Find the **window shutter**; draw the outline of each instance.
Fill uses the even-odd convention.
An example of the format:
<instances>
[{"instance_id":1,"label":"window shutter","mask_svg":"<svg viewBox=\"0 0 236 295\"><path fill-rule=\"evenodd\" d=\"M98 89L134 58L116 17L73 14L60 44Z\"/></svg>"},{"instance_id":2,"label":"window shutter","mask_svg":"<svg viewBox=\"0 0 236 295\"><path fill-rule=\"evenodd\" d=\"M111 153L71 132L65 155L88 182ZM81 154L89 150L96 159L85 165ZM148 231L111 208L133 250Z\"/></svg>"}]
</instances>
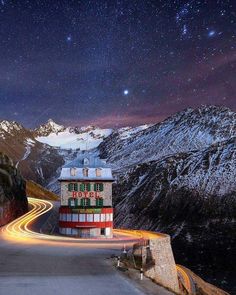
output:
<instances>
[{"instance_id":1,"label":"window shutter","mask_svg":"<svg viewBox=\"0 0 236 295\"><path fill-rule=\"evenodd\" d=\"M94 191L97 191L97 185L98 184L94 183Z\"/></svg>"},{"instance_id":2,"label":"window shutter","mask_svg":"<svg viewBox=\"0 0 236 295\"><path fill-rule=\"evenodd\" d=\"M104 187L103 189L103 183L100 184L100 189L98 190L103 191Z\"/></svg>"},{"instance_id":3,"label":"window shutter","mask_svg":"<svg viewBox=\"0 0 236 295\"><path fill-rule=\"evenodd\" d=\"M86 199L81 199L81 206L84 206L85 200Z\"/></svg>"},{"instance_id":4,"label":"window shutter","mask_svg":"<svg viewBox=\"0 0 236 295\"><path fill-rule=\"evenodd\" d=\"M78 191L78 184L76 182L74 185L74 190L77 191Z\"/></svg>"},{"instance_id":5,"label":"window shutter","mask_svg":"<svg viewBox=\"0 0 236 295\"><path fill-rule=\"evenodd\" d=\"M87 186L89 192L90 190L91 192L91 184L89 182Z\"/></svg>"},{"instance_id":6,"label":"window shutter","mask_svg":"<svg viewBox=\"0 0 236 295\"><path fill-rule=\"evenodd\" d=\"M80 191L84 192L85 188L83 183L81 183L80 186Z\"/></svg>"}]
</instances>

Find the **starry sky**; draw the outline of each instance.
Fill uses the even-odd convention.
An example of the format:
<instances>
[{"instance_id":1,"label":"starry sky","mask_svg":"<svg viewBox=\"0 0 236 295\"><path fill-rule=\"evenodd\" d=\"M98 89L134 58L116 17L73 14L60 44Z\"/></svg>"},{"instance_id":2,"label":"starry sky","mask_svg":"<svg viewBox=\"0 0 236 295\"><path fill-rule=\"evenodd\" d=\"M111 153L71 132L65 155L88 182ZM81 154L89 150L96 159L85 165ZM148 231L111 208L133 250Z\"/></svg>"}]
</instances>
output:
<instances>
[{"instance_id":1,"label":"starry sky","mask_svg":"<svg viewBox=\"0 0 236 295\"><path fill-rule=\"evenodd\" d=\"M203 104L225 105L236 111L236 0L183 1L167 0L106 0L57 1L41 0L0 0L0 7L0 104L0 119L16 120L27 127L35 127L51 118L60 123L69 126L93 124L104 127L127 126L159 121L176 112L188 107L197 107Z\"/></svg>"}]
</instances>

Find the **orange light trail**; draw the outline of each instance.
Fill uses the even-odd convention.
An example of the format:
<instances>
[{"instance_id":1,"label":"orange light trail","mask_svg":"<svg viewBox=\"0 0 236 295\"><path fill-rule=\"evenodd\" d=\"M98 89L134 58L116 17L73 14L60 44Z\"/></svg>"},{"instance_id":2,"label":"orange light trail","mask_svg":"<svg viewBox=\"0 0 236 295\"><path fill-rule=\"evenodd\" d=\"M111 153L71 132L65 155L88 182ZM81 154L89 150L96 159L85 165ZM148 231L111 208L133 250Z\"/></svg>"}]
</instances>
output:
<instances>
[{"instance_id":1,"label":"orange light trail","mask_svg":"<svg viewBox=\"0 0 236 295\"><path fill-rule=\"evenodd\" d=\"M140 230L114 229L113 232L118 237L111 239L93 239L95 240L88 239L84 239L78 238L44 234L36 232L31 230L30 227L36 220L36 219L50 211L53 207L53 205L50 201L32 198L28 198L28 201L32 208L29 212L18 218L2 228L2 232L3 236L6 240L13 240L14 242L21 241L25 243L37 243L40 241L55 242L59 245L64 242L71 242L71 245L77 245L81 242L86 242L86 247L89 246L94 247L94 246L98 247L98 242L102 243L102 247L107 247L111 248L111 245L115 246L119 246L126 244L127 246L131 246L135 243L140 242L151 239L161 238L167 235L164 234ZM177 271L179 275L182 279L185 287L191 294L193 288L191 280L189 275L185 269L181 265L176 265Z\"/></svg>"},{"instance_id":2,"label":"orange light trail","mask_svg":"<svg viewBox=\"0 0 236 295\"><path fill-rule=\"evenodd\" d=\"M28 198L28 201L32 208L29 212L13 221L6 226L2 228L3 235L6 239L9 238L13 238L14 241L21 240L27 240L31 241L35 239L40 240L50 241L67 242L76 242L78 243L82 241L91 242L95 243L99 241L100 242L108 243L110 239L103 238L105 239L93 239L95 240L87 239L80 239L72 237L59 236L55 235L50 235L36 232L30 229L30 227L41 215L45 214L50 211L53 207L52 202L44 200L32 198ZM127 243L132 243L133 244L139 240L135 231L130 231L129 234L126 232L122 232L122 230L114 230L114 232L118 237L110 240L110 241L120 243L120 244Z\"/></svg>"}]
</instances>

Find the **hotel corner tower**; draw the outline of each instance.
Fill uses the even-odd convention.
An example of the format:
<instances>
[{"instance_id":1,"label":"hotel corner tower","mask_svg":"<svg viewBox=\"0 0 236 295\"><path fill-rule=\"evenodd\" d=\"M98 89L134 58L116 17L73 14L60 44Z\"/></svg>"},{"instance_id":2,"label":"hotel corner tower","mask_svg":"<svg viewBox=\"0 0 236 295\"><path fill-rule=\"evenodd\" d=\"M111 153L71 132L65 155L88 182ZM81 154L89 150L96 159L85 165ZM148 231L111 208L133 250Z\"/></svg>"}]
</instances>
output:
<instances>
[{"instance_id":1,"label":"hotel corner tower","mask_svg":"<svg viewBox=\"0 0 236 295\"><path fill-rule=\"evenodd\" d=\"M111 168L108 167L104 161L94 156L84 154L75 160L67 165L63 166L59 179L61 186L61 205L59 211L59 230L61 234L87 238L94 237L112 237L113 221L112 194L112 184L114 180L112 176Z\"/></svg>"}]
</instances>

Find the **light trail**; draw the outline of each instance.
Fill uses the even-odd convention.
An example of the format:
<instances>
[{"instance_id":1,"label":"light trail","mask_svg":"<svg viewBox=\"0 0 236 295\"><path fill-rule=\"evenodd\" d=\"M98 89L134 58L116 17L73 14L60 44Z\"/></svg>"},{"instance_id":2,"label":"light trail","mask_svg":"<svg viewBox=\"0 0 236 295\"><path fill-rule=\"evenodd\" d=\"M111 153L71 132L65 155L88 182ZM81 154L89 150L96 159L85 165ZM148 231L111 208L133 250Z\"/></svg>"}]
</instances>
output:
<instances>
[{"instance_id":1,"label":"light trail","mask_svg":"<svg viewBox=\"0 0 236 295\"><path fill-rule=\"evenodd\" d=\"M177 270L179 277L180 275L180 280L182 277L182 281L184 285L184 286L188 292L188 294L194 294L196 293L195 286L194 282L193 282L192 278L188 272L186 268L180 265L176 265Z\"/></svg>"},{"instance_id":2,"label":"light trail","mask_svg":"<svg viewBox=\"0 0 236 295\"><path fill-rule=\"evenodd\" d=\"M48 212L53 208L53 204L50 201L32 198L28 198L28 202L32 208L29 212L13 221L7 225L2 228L3 238L17 242L23 241L25 243L38 243L41 241L47 242L47 244L51 242L55 242L59 245L64 242L69 243L76 245L81 244L82 242L86 243L86 246L94 247L98 247L99 243L103 246L111 248L111 245L120 247L124 245L132 246L136 243L142 244L142 242L152 239L162 238L168 235L160 233L151 232L143 230L113 229L113 231L116 237L112 239L84 239L78 238L44 234L34 231L30 228L36 221L39 217ZM176 268L179 276L185 287L190 294L195 294L195 289L194 284L191 278L186 269L182 266L176 264Z\"/></svg>"},{"instance_id":3,"label":"light trail","mask_svg":"<svg viewBox=\"0 0 236 295\"><path fill-rule=\"evenodd\" d=\"M139 240L136 233L131 230L129 234L126 232L122 232L122 230L114 230L114 233L118 236L110 240L106 238L102 239L78 239L78 238L53 235L50 235L37 232L34 231L30 228L32 225L39 217L48 212L53 208L52 202L44 200L32 198L28 198L28 201L32 208L29 212L13 221L6 226L2 228L3 236L6 239L13 238L15 242L21 240L29 242L36 239L39 240L61 242L66 242L81 243L81 242L94 243L95 244L99 242L110 243L116 243L120 245L130 243L132 245Z\"/></svg>"}]
</instances>

